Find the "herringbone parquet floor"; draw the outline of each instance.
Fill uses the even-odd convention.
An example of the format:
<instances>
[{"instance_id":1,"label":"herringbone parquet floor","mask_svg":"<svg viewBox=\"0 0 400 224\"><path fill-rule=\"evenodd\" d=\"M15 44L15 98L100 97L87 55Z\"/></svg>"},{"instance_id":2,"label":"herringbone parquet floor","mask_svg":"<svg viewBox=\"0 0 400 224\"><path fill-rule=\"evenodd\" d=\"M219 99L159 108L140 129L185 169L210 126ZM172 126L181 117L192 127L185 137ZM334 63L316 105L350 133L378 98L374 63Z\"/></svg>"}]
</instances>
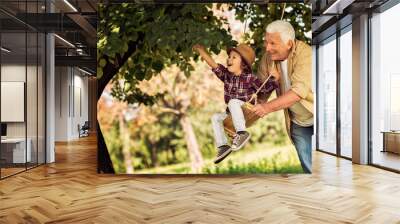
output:
<instances>
[{"instance_id":1,"label":"herringbone parquet floor","mask_svg":"<svg viewBox=\"0 0 400 224\"><path fill-rule=\"evenodd\" d=\"M400 223L400 175L368 166L351 165L351 162L318 152L314 153L314 173L310 175L292 175L286 176L276 175L208 177L143 177L100 175L96 174L96 140L92 137L68 144L57 144L57 160L55 164L40 167L7 179L0 181L0 223L172 223L308 223L368 223L375 224Z\"/></svg>"}]
</instances>

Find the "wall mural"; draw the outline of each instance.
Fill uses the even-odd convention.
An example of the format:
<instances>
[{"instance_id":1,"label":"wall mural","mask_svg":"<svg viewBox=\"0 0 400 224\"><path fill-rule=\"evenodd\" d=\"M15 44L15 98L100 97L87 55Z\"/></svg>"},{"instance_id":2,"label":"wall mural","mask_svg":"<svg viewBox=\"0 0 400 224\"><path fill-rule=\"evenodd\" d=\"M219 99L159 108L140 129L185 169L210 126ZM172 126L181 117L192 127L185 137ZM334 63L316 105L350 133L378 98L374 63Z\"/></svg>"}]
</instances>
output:
<instances>
[{"instance_id":1,"label":"wall mural","mask_svg":"<svg viewBox=\"0 0 400 224\"><path fill-rule=\"evenodd\" d=\"M311 6L303 4L265 4L261 5L240 3L230 4L145 4L121 3L121 4L99 4L98 46L98 147L98 171L104 173L131 174L199 174L296 173L311 172L311 138L313 121L311 77ZM286 37L270 35L266 37L266 26L276 20L286 21L294 28L296 40L284 41ZM264 105L271 105L286 93L293 101L289 110L276 108L276 112L267 113ZM308 144L300 143L298 136L306 138ZM271 34L280 34L271 26ZM286 25L274 25L280 29ZM281 63L287 63L287 69Z\"/></svg>"}]
</instances>

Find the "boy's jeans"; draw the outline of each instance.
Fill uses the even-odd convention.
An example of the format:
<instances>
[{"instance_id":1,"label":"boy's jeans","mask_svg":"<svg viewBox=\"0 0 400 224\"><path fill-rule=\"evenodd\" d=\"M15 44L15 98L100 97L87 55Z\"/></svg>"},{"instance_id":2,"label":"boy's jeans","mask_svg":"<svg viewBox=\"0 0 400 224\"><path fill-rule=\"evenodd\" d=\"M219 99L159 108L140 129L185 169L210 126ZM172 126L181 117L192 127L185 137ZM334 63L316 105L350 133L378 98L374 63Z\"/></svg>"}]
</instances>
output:
<instances>
[{"instance_id":1,"label":"boy's jeans","mask_svg":"<svg viewBox=\"0 0 400 224\"><path fill-rule=\"evenodd\" d=\"M312 144L313 126L307 127L303 127L291 122L291 138L295 146L301 165L304 171L304 173L311 173L312 171Z\"/></svg>"},{"instance_id":2,"label":"boy's jeans","mask_svg":"<svg viewBox=\"0 0 400 224\"><path fill-rule=\"evenodd\" d=\"M232 117L233 124L236 131L237 132L241 131L245 131L246 128L245 124L245 120L241 106L246 102L236 99L231 99L228 103L228 105L229 111ZM224 119L228 116L226 112L222 113L217 113L212 116L212 123L216 145L218 147L219 147L223 145L228 145L228 141L225 134L223 123Z\"/></svg>"}]
</instances>

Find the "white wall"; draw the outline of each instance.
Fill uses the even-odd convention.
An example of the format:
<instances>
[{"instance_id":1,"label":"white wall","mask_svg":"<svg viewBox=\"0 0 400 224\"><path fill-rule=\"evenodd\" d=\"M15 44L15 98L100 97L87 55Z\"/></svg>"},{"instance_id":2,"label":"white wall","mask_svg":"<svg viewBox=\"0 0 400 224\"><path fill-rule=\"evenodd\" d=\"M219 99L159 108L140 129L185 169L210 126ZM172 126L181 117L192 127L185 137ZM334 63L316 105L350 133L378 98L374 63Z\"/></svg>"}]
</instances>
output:
<instances>
[{"instance_id":1,"label":"white wall","mask_svg":"<svg viewBox=\"0 0 400 224\"><path fill-rule=\"evenodd\" d=\"M15 63L11 64L3 64L1 67L1 82L22 82L26 83L26 110L25 107L25 102L22 108L22 113L26 113L27 117L26 121L18 122L6 122L7 126L7 137L12 138L25 138L25 134L29 140L30 139L32 155L32 161L35 162L38 157L40 163L44 163L44 122L44 102L43 75L41 67ZM1 108L2 111L8 110L12 110L12 108ZM8 96L2 96L3 98ZM25 80L27 76L27 81Z\"/></svg>"},{"instance_id":2,"label":"white wall","mask_svg":"<svg viewBox=\"0 0 400 224\"><path fill-rule=\"evenodd\" d=\"M46 35L46 66L47 64L46 71L46 163L50 163L55 162L55 129L56 131L55 124L55 89L56 91L55 84L55 40L53 34L50 33ZM51 5L47 2L50 11L52 11Z\"/></svg>"},{"instance_id":3,"label":"white wall","mask_svg":"<svg viewBox=\"0 0 400 224\"><path fill-rule=\"evenodd\" d=\"M9 65L2 65L1 68L1 81L18 81L25 82L25 65L12 64ZM10 122L12 123L7 123L7 136L10 137L25 137L25 123L23 122ZM8 108L1 108L1 110L5 110Z\"/></svg>"},{"instance_id":4,"label":"white wall","mask_svg":"<svg viewBox=\"0 0 400 224\"><path fill-rule=\"evenodd\" d=\"M316 108L317 102L316 103L317 99L316 92L317 94L316 87L316 58L316 48L314 44L312 47L312 88L314 95L314 105L313 109L314 111L314 133L312 136L312 150L316 150L316 129L317 123L316 119L317 115L316 112L317 112Z\"/></svg>"},{"instance_id":5,"label":"white wall","mask_svg":"<svg viewBox=\"0 0 400 224\"><path fill-rule=\"evenodd\" d=\"M74 72L74 80L73 84L74 88L73 95L74 102L73 104L74 106L72 115L73 115L72 123L71 128L72 126L71 134L73 138L77 138L79 133L78 132L78 124L82 126L86 120L87 122L88 120L88 78L86 77L81 76L82 74L80 71L75 69Z\"/></svg>"},{"instance_id":6,"label":"white wall","mask_svg":"<svg viewBox=\"0 0 400 224\"><path fill-rule=\"evenodd\" d=\"M24 65L12 64L6 64L1 66L1 81L12 81L25 82L25 78L26 70L25 63ZM10 137L25 137L25 123L23 122L7 122L7 136ZM28 72L34 68L32 66L28 66ZM33 93L27 93L28 97L33 95ZM7 110L7 108L0 108L3 110ZM28 120L30 120L29 118L28 116Z\"/></svg>"},{"instance_id":7,"label":"white wall","mask_svg":"<svg viewBox=\"0 0 400 224\"><path fill-rule=\"evenodd\" d=\"M56 91L55 98L56 114L55 112L56 120L56 135L55 137L56 141L67 141L79 138L78 128L78 124L82 126L88 119L88 78L81 72L78 69L70 67L56 67Z\"/></svg>"},{"instance_id":8,"label":"white wall","mask_svg":"<svg viewBox=\"0 0 400 224\"><path fill-rule=\"evenodd\" d=\"M368 40L367 36L368 30L368 15L361 15L361 16L353 19L352 28L352 144L352 162L360 164L368 164Z\"/></svg>"},{"instance_id":9,"label":"white wall","mask_svg":"<svg viewBox=\"0 0 400 224\"><path fill-rule=\"evenodd\" d=\"M69 115L68 111L69 107L68 101L69 99L68 95L69 89L70 78L68 75L68 67L56 67L55 70L55 128L55 141L68 141L68 119Z\"/></svg>"}]
</instances>

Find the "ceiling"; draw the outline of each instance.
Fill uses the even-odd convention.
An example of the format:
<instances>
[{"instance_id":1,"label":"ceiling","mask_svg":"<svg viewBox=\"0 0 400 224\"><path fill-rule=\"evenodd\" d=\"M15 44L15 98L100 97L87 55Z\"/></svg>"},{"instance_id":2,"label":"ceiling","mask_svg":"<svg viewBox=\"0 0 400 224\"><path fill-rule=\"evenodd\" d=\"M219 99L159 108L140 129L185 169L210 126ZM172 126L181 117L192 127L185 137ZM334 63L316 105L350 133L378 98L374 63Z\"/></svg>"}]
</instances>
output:
<instances>
[{"instance_id":1,"label":"ceiling","mask_svg":"<svg viewBox=\"0 0 400 224\"><path fill-rule=\"evenodd\" d=\"M97 0L47 0L47 6L45 0L36 0L32 1L20 0L0 0L0 21L2 33L2 45L13 50L7 55L11 58L17 58L26 55L35 55L37 44L25 44L25 36L19 33L32 32L49 32L57 34L55 38L55 43L56 65L69 65L78 66L87 69L94 73L96 69L96 52ZM32 39L28 33L28 42ZM25 52L25 45L27 47Z\"/></svg>"},{"instance_id":2,"label":"ceiling","mask_svg":"<svg viewBox=\"0 0 400 224\"><path fill-rule=\"evenodd\" d=\"M55 32L60 38L55 38L56 50L56 63L60 65L67 65L72 62L76 65L84 65L94 71L96 70L96 36L97 14L97 4L98 0L47 0L47 7L45 0L36 0L32 1L20 0L0 0L0 14L1 28L3 32L17 33L23 31L27 28L32 31L36 30L40 32ZM352 18L373 9L375 9L389 0L307 0L304 2L312 4L312 24L313 42L314 44L330 35L336 32L337 28L351 24ZM282 2L285 0L256 0L257 3L278 2ZM17 49L19 39L11 37L5 37L15 41L15 46L9 45ZM152 0L133 0L130 2L155 2ZM28 45L27 53L32 52L30 46L34 45ZM109 0L115 3L122 2L117 0ZM293 2L300 2L297 0L290 0ZM66 40L69 44L62 40Z\"/></svg>"},{"instance_id":3,"label":"ceiling","mask_svg":"<svg viewBox=\"0 0 400 224\"><path fill-rule=\"evenodd\" d=\"M369 11L373 11L387 2L389 0L311 0L312 8L312 26L313 44L317 44L322 40L335 33L337 29L341 29L352 23L353 17L357 17L362 14L368 13Z\"/></svg>"}]
</instances>

